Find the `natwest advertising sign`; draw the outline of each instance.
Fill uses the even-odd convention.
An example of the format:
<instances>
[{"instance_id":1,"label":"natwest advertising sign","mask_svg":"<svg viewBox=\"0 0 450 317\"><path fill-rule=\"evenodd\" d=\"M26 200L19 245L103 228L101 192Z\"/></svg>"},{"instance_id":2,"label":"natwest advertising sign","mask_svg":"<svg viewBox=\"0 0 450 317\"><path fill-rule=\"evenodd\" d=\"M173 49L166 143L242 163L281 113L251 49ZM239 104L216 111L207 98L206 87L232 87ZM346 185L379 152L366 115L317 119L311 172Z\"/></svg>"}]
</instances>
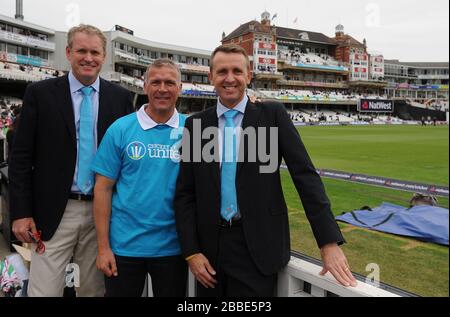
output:
<instances>
[{"instance_id":1,"label":"natwest advertising sign","mask_svg":"<svg viewBox=\"0 0 450 317\"><path fill-rule=\"evenodd\" d=\"M276 65L276 60L271 58L264 58L260 57L259 60L259 64L265 64Z\"/></svg>"},{"instance_id":2,"label":"natwest advertising sign","mask_svg":"<svg viewBox=\"0 0 450 317\"><path fill-rule=\"evenodd\" d=\"M361 112L374 112L389 113L393 113L394 111L394 103L392 100L376 99L360 99L358 105L358 111Z\"/></svg>"}]
</instances>

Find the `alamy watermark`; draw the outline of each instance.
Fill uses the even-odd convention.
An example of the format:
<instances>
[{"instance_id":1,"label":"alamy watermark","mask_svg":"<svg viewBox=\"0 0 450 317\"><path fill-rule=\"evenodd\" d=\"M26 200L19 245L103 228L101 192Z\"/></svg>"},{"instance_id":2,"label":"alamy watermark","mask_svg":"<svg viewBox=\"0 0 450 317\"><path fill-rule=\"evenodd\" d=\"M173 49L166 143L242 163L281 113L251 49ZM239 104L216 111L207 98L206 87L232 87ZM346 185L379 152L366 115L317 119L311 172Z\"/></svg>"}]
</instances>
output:
<instances>
[{"instance_id":1,"label":"alamy watermark","mask_svg":"<svg viewBox=\"0 0 450 317\"><path fill-rule=\"evenodd\" d=\"M367 275L365 283L366 281L366 283L375 287L378 288L380 287L380 268L378 264L374 263L371 263L367 265L365 271L367 272L371 272Z\"/></svg>"},{"instance_id":2,"label":"alamy watermark","mask_svg":"<svg viewBox=\"0 0 450 317\"><path fill-rule=\"evenodd\" d=\"M244 129L239 127L235 128L224 128L223 132L217 127L208 127L203 129L201 119L194 119L192 132L185 128L181 131L176 129L172 130L171 137L172 140L178 140L182 134L182 139L173 146L182 148L181 156L175 158L179 158L184 162L194 163L233 162L235 159L237 163L244 162L254 163L258 162L260 165L260 174L267 174L274 173L278 170L279 164L279 127L248 127ZM225 138L226 148L234 147L236 155L235 157L228 152L223 155L223 144ZM235 135L235 144L233 141L233 135Z\"/></svg>"},{"instance_id":3,"label":"alamy watermark","mask_svg":"<svg viewBox=\"0 0 450 317\"><path fill-rule=\"evenodd\" d=\"M381 9L379 4L377 3L370 3L368 4L367 4L365 9L367 14L366 16L365 23L367 27L372 28L379 28L381 24Z\"/></svg>"},{"instance_id":4,"label":"alamy watermark","mask_svg":"<svg viewBox=\"0 0 450 317\"><path fill-rule=\"evenodd\" d=\"M70 263L66 266L65 275L65 283L66 287L72 288L73 287L80 287L80 266L75 263Z\"/></svg>"},{"instance_id":5,"label":"alamy watermark","mask_svg":"<svg viewBox=\"0 0 450 317\"><path fill-rule=\"evenodd\" d=\"M80 24L81 18L80 12L80 8L79 4L75 3L70 3L66 6L65 10L67 14L65 22L66 26L70 29L72 27L77 26Z\"/></svg>"}]
</instances>

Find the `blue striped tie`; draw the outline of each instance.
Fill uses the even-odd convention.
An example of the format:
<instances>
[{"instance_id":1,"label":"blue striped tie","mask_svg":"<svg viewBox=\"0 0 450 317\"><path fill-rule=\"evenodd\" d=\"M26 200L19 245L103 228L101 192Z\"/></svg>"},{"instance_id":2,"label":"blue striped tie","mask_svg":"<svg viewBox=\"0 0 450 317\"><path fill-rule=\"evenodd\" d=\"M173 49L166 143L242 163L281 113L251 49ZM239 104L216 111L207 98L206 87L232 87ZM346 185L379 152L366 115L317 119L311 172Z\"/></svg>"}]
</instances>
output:
<instances>
[{"instance_id":1,"label":"blue striped tie","mask_svg":"<svg viewBox=\"0 0 450 317\"><path fill-rule=\"evenodd\" d=\"M230 110L224 113L225 123L223 142L223 149L221 173L221 215L225 220L229 221L237 214L238 210L237 198L235 185L237 161L236 138L236 131L234 122L234 118L239 112L235 110Z\"/></svg>"},{"instance_id":2,"label":"blue striped tie","mask_svg":"<svg viewBox=\"0 0 450 317\"><path fill-rule=\"evenodd\" d=\"M91 165L95 154L93 110L91 95L93 91L93 87L85 87L81 89L83 96L80 112L79 141L78 169L77 184L82 193L87 194L91 193L94 183L94 175L91 169Z\"/></svg>"}]
</instances>

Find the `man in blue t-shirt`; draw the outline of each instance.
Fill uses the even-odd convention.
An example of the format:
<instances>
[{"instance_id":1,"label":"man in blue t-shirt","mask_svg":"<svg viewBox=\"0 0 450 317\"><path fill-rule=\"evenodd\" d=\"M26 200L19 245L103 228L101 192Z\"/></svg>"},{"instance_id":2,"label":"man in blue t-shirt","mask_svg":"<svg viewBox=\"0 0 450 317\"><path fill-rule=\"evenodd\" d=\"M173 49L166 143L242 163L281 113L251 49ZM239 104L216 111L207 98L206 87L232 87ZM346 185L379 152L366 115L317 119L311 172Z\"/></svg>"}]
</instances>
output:
<instances>
[{"instance_id":1,"label":"man in blue t-shirt","mask_svg":"<svg viewBox=\"0 0 450 317\"><path fill-rule=\"evenodd\" d=\"M161 59L154 62L147 71L144 89L150 102L142 107L139 111L116 121L108 130L100 146L93 164L93 170L97 174L94 192L94 214L99 246L96 266L105 274L106 297L127 296L136 297L142 294L147 273L151 275L153 294L158 297L177 296L184 297L186 293L187 265L181 254L174 218L173 201L180 157L179 149L185 117L179 114L175 108L176 102L181 91L181 75L177 65L167 59Z\"/></svg>"}]
</instances>

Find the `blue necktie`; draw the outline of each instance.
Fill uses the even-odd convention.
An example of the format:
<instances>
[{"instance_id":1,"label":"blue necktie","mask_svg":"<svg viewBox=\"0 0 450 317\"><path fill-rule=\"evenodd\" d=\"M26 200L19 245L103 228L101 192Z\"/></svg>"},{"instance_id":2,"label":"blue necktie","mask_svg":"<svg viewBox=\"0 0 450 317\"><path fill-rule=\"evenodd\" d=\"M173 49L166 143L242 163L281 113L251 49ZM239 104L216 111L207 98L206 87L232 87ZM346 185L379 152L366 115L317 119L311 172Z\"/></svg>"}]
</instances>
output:
<instances>
[{"instance_id":1,"label":"blue necktie","mask_svg":"<svg viewBox=\"0 0 450 317\"><path fill-rule=\"evenodd\" d=\"M230 110L224 113L225 123L223 142L223 149L221 173L221 215L225 220L229 221L237 214L238 210L236 190L235 182L236 176L237 159L236 140L236 131L234 122L234 118L239 112L235 110Z\"/></svg>"},{"instance_id":2,"label":"blue necktie","mask_svg":"<svg viewBox=\"0 0 450 317\"><path fill-rule=\"evenodd\" d=\"M93 108L91 97L93 91L93 87L85 87L81 89L83 95L80 112L79 137L78 173L77 178L77 185L81 192L85 194L91 193L94 183L94 176L91 167L92 162L94 158L95 152Z\"/></svg>"}]
</instances>

